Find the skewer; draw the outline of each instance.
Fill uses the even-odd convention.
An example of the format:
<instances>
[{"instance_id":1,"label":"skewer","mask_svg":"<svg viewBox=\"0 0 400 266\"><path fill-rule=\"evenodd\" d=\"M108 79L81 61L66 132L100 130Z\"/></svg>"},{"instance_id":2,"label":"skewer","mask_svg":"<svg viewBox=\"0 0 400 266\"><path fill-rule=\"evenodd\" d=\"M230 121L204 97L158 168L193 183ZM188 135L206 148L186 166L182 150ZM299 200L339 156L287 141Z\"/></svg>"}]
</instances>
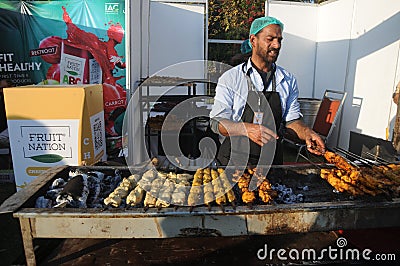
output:
<instances>
[{"instance_id":1,"label":"skewer","mask_svg":"<svg viewBox=\"0 0 400 266\"><path fill-rule=\"evenodd\" d=\"M337 151L341 152L346 155L358 160L363 164L367 166L371 167L372 165L369 161L364 158L363 158L360 156L350 152L350 151L345 150L339 147L335 148ZM350 164L358 168L360 167L357 164L350 160L346 158L345 158Z\"/></svg>"},{"instance_id":2,"label":"skewer","mask_svg":"<svg viewBox=\"0 0 400 266\"><path fill-rule=\"evenodd\" d=\"M176 211L177 211L179 207L179 206L176 205L173 207L175 212Z\"/></svg>"},{"instance_id":3,"label":"skewer","mask_svg":"<svg viewBox=\"0 0 400 266\"><path fill-rule=\"evenodd\" d=\"M380 174L384 174L386 177L387 175L378 170L378 166L379 164L372 162L358 155L342 149L338 148L338 150L339 150L345 154L346 154L354 158L359 160L362 163L368 167L372 169L372 171ZM376 189L381 192L385 198L387 200L391 201L392 199L391 195L385 190L381 188Z\"/></svg>"},{"instance_id":4,"label":"skewer","mask_svg":"<svg viewBox=\"0 0 400 266\"><path fill-rule=\"evenodd\" d=\"M344 153L346 153L350 156L358 160L365 165L371 168L376 167L380 165L380 163L376 163L362 157L358 155L342 149L340 150Z\"/></svg>"},{"instance_id":5,"label":"skewer","mask_svg":"<svg viewBox=\"0 0 400 266\"><path fill-rule=\"evenodd\" d=\"M102 208L101 212L106 211L112 209L111 203L108 204L104 206L106 207Z\"/></svg>"},{"instance_id":6,"label":"skewer","mask_svg":"<svg viewBox=\"0 0 400 266\"><path fill-rule=\"evenodd\" d=\"M391 162L384 159L369 152L363 152L363 154L367 155L376 161L384 164L390 164Z\"/></svg>"},{"instance_id":7,"label":"skewer","mask_svg":"<svg viewBox=\"0 0 400 266\"><path fill-rule=\"evenodd\" d=\"M222 212L226 212L225 211L224 205L219 205L220 209L221 207Z\"/></svg>"},{"instance_id":8,"label":"skewer","mask_svg":"<svg viewBox=\"0 0 400 266\"><path fill-rule=\"evenodd\" d=\"M236 210L236 204L233 200L232 202L230 202L232 206L233 209Z\"/></svg>"},{"instance_id":9,"label":"skewer","mask_svg":"<svg viewBox=\"0 0 400 266\"><path fill-rule=\"evenodd\" d=\"M157 169L162 170L164 170L164 166L165 162L167 159L165 156L164 158L160 158L159 160Z\"/></svg>"},{"instance_id":10,"label":"skewer","mask_svg":"<svg viewBox=\"0 0 400 266\"><path fill-rule=\"evenodd\" d=\"M303 155L303 154L300 153L299 155L306 160L311 164L320 170L323 168L321 167L317 164L309 159L308 157Z\"/></svg>"}]
</instances>

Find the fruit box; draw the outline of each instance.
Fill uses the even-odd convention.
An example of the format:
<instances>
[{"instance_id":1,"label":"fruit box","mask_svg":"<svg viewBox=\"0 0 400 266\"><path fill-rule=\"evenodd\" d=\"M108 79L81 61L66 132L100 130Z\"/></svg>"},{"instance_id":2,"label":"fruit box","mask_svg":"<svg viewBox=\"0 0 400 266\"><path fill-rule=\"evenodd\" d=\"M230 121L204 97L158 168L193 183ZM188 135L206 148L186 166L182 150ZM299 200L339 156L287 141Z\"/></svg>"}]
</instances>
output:
<instances>
[{"instance_id":1,"label":"fruit box","mask_svg":"<svg viewBox=\"0 0 400 266\"><path fill-rule=\"evenodd\" d=\"M49 168L59 165L89 165L106 160L106 152L104 122L103 91L101 84L91 85L33 85L9 88L4 89L6 111L15 179L17 189L22 188L33 179Z\"/></svg>"}]
</instances>

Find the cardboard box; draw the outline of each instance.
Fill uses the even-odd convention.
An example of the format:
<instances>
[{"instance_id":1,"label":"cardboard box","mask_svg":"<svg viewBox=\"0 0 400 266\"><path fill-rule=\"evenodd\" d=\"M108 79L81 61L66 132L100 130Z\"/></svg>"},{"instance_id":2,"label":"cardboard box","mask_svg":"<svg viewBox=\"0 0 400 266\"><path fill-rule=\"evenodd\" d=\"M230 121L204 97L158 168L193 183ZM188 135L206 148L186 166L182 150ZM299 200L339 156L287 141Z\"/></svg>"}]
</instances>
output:
<instances>
[{"instance_id":1,"label":"cardboard box","mask_svg":"<svg viewBox=\"0 0 400 266\"><path fill-rule=\"evenodd\" d=\"M9 88L4 89L6 111L15 179L17 188L22 188L34 178L49 168L59 165L91 165L97 162L106 160L106 148L104 122L103 95L102 84L94 85L63 85L52 86L48 85L42 86L33 85Z\"/></svg>"},{"instance_id":2,"label":"cardboard box","mask_svg":"<svg viewBox=\"0 0 400 266\"><path fill-rule=\"evenodd\" d=\"M62 44L60 64L60 84L94 84L102 84L102 71L99 63L95 60L93 56L89 51L79 48L67 43L67 41L63 40Z\"/></svg>"}]
</instances>

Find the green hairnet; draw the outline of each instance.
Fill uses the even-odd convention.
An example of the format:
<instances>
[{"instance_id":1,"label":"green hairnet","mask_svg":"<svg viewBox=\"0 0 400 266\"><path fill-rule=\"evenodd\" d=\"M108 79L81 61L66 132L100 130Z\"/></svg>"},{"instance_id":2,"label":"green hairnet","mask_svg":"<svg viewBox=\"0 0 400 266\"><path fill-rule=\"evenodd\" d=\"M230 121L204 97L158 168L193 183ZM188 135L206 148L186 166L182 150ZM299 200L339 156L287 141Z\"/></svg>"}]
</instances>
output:
<instances>
[{"instance_id":1,"label":"green hairnet","mask_svg":"<svg viewBox=\"0 0 400 266\"><path fill-rule=\"evenodd\" d=\"M250 31L249 35L256 34L268 25L275 24L280 26L282 31L283 31L284 26L282 22L281 22L277 19L273 17L268 17L262 17L255 19L251 25Z\"/></svg>"},{"instance_id":2,"label":"green hairnet","mask_svg":"<svg viewBox=\"0 0 400 266\"><path fill-rule=\"evenodd\" d=\"M283 31L284 27L283 23L277 19L273 17L265 16L267 17L261 17L254 20L251 25L250 30L249 36L253 34L255 35L264 28L268 26L269 25L274 24L279 25L282 31ZM245 40L247 41L247 44L245 44L249 46L248 50L250 52L252 50L252 46L249 40Z\"/></svg>"},{"instance_id":3,"label":"green hairnet","mask_svg":"<svg viewBox=\"0 0 400 266\"><path fill-rule=\"evenodd\" d=\"M244 41L243 41L241 45L241 48L240 49L242 54L246 54L251 52L252 50L251 43L250 45L250 40L248 39Z\"/></svg>"}]
</instances>

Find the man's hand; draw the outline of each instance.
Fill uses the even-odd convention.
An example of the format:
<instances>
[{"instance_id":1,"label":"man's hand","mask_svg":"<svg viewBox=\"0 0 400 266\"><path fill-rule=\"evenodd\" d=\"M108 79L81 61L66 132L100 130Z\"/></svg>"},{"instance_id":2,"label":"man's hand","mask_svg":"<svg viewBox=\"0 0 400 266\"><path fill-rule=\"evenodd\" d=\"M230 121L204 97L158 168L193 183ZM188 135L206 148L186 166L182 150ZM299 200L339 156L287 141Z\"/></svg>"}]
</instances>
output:
<instances>
[{"instance_id":1,"label":"man's hand","mask_svg":"<svg viewBox=\"0 0 400 266\"><path fill-rule=\"evenodd\" d=\"M259 145L262 146L272 140L278 138L277 134L272 131L264 126L257 124L248 123L244 123L245 129L247 133L247 137L254 142Z\"/></svg>"},{"instance_id":2,"label":"man's hand","mask_svg":"<svg viewBox=\"0 0 400 266\"><path fill-rule=\"evenodd\" d=\"M309 130L308 134L306 135L306 139L305 139L308 151L309 151L314 154L319 155L323 155L325 152L325 144L321 137L315 132L313 130Z\"/></svg>"},{"instance_id":3,"label":"man's hand","mask_svg":"<svg viewBox=\"0 0 400 266\"><path fill-rule=\"evenodd\" d=\"M287 125L287 129L288 128L294 131L299 139L305 141L307 146L308 151L312 153L317 155L321 155L325 153L325 144L321 137L314 131L306 125L301 120L297 120Z\"/></svg>"},{"instance_id":4,"label":"man's hand","mask_svg":"<svg viewBox=\"0 0 400 266\"><path fill-rule=\"evenodd\" d=\"M257 124L242 122L234 122L224 119L219 121L218 128L219 132L224 136L245 136L254 142L261 146L267 143L273 139L278 139L278 135L274 132L264 126Z\"/></svg>"}]
</instances>

